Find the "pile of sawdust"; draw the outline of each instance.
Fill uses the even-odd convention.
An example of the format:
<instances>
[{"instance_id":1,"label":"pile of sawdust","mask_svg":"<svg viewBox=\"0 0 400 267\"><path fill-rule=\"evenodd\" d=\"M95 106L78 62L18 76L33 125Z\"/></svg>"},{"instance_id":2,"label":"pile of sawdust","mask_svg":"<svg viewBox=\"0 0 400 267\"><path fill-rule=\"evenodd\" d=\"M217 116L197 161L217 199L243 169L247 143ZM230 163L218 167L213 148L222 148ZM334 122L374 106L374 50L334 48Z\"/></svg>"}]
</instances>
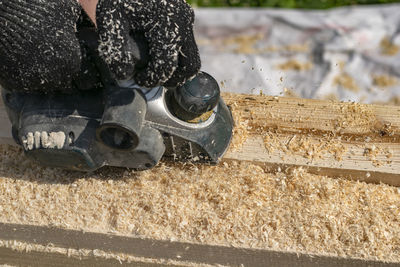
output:
<instances>
[{"instance_id":1,"label":"pile of sawdust","mask_svg":"<svg viewBox=\"0 0 400 267\"><path fill-rule=\"evenodd\" d=\"M360 131L365 132L365 130L373 130L379 123L374 111L372 110L370 106L364 105L357 103L349 102L345 102L338 106L339 112L338 110L339 117L338 115L335 122L335 130L339 132L346 129L350 129L354 130L358 129Z\"/></svg>"},{"instance_id":2,"label":"pile of sawdust","mask_svg":"<svg viewBox=\"0 0 400 267\"><path fill-rule=\"evenodd\" d=\"M39 167L24 158L20 150L10 146L0 145L0 222L56 226L65 228L146 237L151 238L259 248L269 248L321 254L327 253L388 261L400 261L400 189L386 185L376 185L312 175L300 169L295 169L288 173L268 173L263 168L247 163L223 163L217 166L187 165L164 163L150 171L136 172L123 169L107 168L92 174L84 174Z\"/></svg>"}]
</instances>

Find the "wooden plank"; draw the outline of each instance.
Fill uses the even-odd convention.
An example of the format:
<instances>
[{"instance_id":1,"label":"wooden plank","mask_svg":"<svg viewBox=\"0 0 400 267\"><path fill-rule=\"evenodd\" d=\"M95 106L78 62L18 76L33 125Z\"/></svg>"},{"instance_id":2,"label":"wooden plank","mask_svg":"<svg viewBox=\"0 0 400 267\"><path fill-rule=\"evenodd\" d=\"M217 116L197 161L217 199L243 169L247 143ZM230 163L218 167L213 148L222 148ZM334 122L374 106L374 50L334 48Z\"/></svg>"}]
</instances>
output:
<instances>
[{"instance_id":1,"label":"wooden plank","mask_svg":"<svg viewBox=\"0 0 400 267\"><path fill-rule=\"evenodd\" d=\"M241 145L234 142L237 148L231 147L225 156L224 160L246 160L265 165L270 168L283 169L294 167L305 167L312 173L337 177L341 177L375 183L381 182L400 187L400 107L376 105L363 105L352 103L343 103L319 100L231 94L224 94L224 99L232 107L235 118L246 125L246 134L239 133L248 136ZM4 106L0 102L0 143L13 143L11 136L10 124L6 116Z\"/></svg>"},{"instance_id":2,"label":"wooden plank","mask_svg":"<svg viewBox=\"0 0 400 267\"><path fill-rule=\"evenodd\" d=\"M141 259L140 266L153 266L150 261L146 263L146 259L161 262L171 262L165 266L177 265L190 266L201 264L231 266L249 266L253 267L262 266L325 266L329 267L340 266L398 266L397 263L386 263L375 261L366 261L361 259L314 255L309 255L300 253L217 246L144 239L111 235L58 229L45 227L8 224L0 224L0 240L16 241L48 247L50 243L52 248L65 248L81 250L98 250L119 255L130 255ZM94 264L106 264L112 266L116 264L115 259L97 257L92 254L82 257L82 262L77 261L77 257L70 257L61 253L36 251L32 245L29 250L16 251L9 248L0 248L0 264L27 264L35 266L76 266L77 262L83 266L94 266ZM164 266L162 263L156 266Z\"/></svg>"},{"instance_id":3,"label":"wooden plank","mask_svg":"<svg viewBox=\"0 0 400 267\"><path fill-rule=\"evenodd\" d=\"M400 107L376 105L366 105L306 99L225 94L224 99L232 107L236 120L245 125L244 135L249 135L242 144L235 144L238 149L230 149L225 156L224 160L245 160L265 165L275 169L283 169L293 167L304 167L311 173L352 179L375 183L383 182L391 185L400 186Z\"/></svg>"},{"instance_id":4,"label":"wooden plank","mask_svg":"<svg viewBox=\"0 0 400 267\"><path fill-rule=\"evenodd\" d=\"M398 140L400 136L400 106L358 104L350 102L339 102L323 100L279 97L247 95L233 94L224 94L223 96L226 102L242 113L244 119L250 120L250 126L258 126L264 128L278 128L282 131L286 132L319 134L328 132L342 135L365 136L381 140L382 138L392 140ZM259 133L258 129L252 128L251 133L255 134Z\"/></svg>"},{"instance_id":5,"label":"wooden plank","mask_svg":"<svg viewBox=\"0 0 400 267\"><path fill-rule=\"evenodd\" d=\"M73 257L63 254L57 253L30 251L26 251L22 252L7 248L0 248L0 264L4 264L14 266L35 266L39 267L43 266L47 267L60 266L58 267L73 266L121 266L121 261L114 259L104 259L92 257L85 257L77 258ZM173 267L178 265L169 264L151 263L137 261L135 262L123 262L124 266L132 266L155 267L161 267L166 266Z\"/></svg>"},{"instance_id":6,"label":"wooden plank","mask_svg":"<svg viewBox=\"0 0 400 267\"><path fill-rule=\"evenodd\" d=\"M312 159L299 155L286 155L284 151L280 150L276 150L269 152L265 147L263 138L259 136L252 136L248 138L240 149L234 151L230 150L225 156L225 160L251 161L253 163L257 163L266 166L272 170L282 169L283 170L295 167L306 167L308 172L316 174L334 177L339 177L373 183L384 183L396 186L400 186L400 143L383 143L379 144L380 148L384 150L389 149L393 155L390 158L390 163L388 158L382 153L375 159L384 165L376 165L375 161L370 159L365 154L365 145L361 145L345 143L343 144L345 151L342 160L336 160L332 154L324 155L324 158ZM281 139L290 140L291 135L286 135ZM317 142L316 138L310 141Z\"/></svg>"}]
</instances>

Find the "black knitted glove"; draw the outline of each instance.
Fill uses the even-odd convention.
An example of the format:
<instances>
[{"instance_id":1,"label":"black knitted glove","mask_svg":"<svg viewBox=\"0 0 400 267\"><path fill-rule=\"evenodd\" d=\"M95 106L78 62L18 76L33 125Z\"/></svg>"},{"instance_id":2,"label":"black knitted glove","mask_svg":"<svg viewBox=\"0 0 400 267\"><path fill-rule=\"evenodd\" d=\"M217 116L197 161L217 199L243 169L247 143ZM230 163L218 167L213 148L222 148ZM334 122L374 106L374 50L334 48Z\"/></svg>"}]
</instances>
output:
<instances>
[{"instance_id":1,"label":"black knitted glove","mask_svg":"<svg viewBox=\"0 0 400 267\"><path fill-rule=\"evenodd\" d=\"M59 91L70 91L72 87L72 80L79 76L81 65L81 48L75 35L76 23L82 9L76 0L0 0L0 85L11 91L40 91L44 92Z\"/></svg>"},{"instance_id":2,"label":"black knitted glove","mask_svg":"<svg viewBox=\"0 0 400 267\"><path fill-rule=\"evenodd\" d=\"M157 85L174 86L179 85L199 71L201 63L197 46L195 42L193 33L194 13L190 6L183 0L99 0L97 7L96 18L100 41L99 51L117 80L124 80L132 78L141 86L152 87ZM136 60L130 50L132 39L129 37L135 34L144 34L149 47L149 63L142 69L136 71L134 67Z\"/></svg>"}]
</instances>

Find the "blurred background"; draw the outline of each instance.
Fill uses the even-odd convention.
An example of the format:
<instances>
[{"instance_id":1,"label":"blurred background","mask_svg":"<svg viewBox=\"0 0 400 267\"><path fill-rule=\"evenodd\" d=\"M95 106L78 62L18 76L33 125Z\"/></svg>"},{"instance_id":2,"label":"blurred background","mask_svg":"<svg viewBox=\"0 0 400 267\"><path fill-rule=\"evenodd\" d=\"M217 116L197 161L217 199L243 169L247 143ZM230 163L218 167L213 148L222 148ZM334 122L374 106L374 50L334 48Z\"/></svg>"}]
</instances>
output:
<instances>
[{"instance_id":1,"label":"blurred background","mask_svg":"<svg viewBox=\"0 0 400 267\"><path fill-rule=\"evenodd\" d=\"M255 94L262 94L348 101L355 101L365 103L379 103L400 104L400 0L327 0L323 1L301 0L186 0L195 8L196 16L195 33L202 57L203 69L213 75L220 83L223 91Z\"/></svg>"}]
</instances>

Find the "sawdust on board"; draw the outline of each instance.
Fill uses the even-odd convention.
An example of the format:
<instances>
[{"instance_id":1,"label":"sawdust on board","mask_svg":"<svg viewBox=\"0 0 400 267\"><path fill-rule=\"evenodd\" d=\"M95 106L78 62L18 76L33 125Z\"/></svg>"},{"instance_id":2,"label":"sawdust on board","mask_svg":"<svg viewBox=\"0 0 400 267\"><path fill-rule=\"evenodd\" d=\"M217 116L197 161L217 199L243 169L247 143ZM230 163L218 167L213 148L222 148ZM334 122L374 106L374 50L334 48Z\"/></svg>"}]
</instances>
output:
<instances>
[{"instance_id":1,"label":"sawdust on board","mask_svg":"<svg viewBox=\"0 0 400 267\"><path fill-rule=\"evenodd\" d=\"M290 59L290 60L278 65L277 66L278 69L286 71L290 70L299 71L305 71L310 70L313 66L314 65L310 62L301 62L294 59Z\"/></svg>"},{"instance_id":2,"label":"sawdust on board","mask_svg":"<svg viewBox=\"0 0 400 267\"><path fill-rule=\"evenodd\" d=\"M345 102L338 106L338 115L335 121L335 130L339 132L349 128L354 129L358 129L361 131L374 129L379 123L374 111L369 106L353 102Z\"/></svg>"},{"instance_id":3,"label":"sawdust on board","mask_svg":"<svg viewBox=\"0 0 400 267\"><path fill-rule=\"evenodd\" d=\"M296 135L286 136L283 138L277 133L270 132L266 132L264 135L264 142L265 146L269 153L273 153L276 149L277 150L284 152L286 156L293 155L297 155L311 160L322 159L326 158L328 156L332 156L335 160L339 161L343 160L343 155L347 152L347 148L343 144L341 139L337 137L333 137L323 136L317 140L311 136L303 135Z\"/></svg>"},{"instance_id":4,"label":"sawdust on board","mask_svg":"<svg viewBox=\"0 0 400 267\"><path fill-rule=\"evenodd\" d=\"M149 171L137 172L123 169L107 168L91 174L84 174L40 167L22 157L21 150L10 146L0 145L0 221L6 223L45 225L64 228L158 239L278 250L357 257L387 261L400 261L400 192L398 188L382 184L370 184L309 174L301 169L293 169L286 172L272 173L259 166L244 162L225 162L215 166L164 163Z\"/></svg>"},{"instance_id":5,"label":"sawdust on board","mask_svg":"<svg viewBox=\"0 0 400 267\"><path fill-rule=\"evenodd\" d=\"M399 81L398 80L396 77L389 75L385 75L381 74L383 75L372 75L373 85L378 87L380 88L384 88L391 87L397 85Z\"/></svg>"},{"instance_id":6,"label":"sawdust on board","mask_svg":"<svg viewBox=\"0 0 400 267\"><path fill-rule=\"evenodd\" d=\"M381 40L380 45L381 53L384 55L390 56L394 56L397 55L400 50L400 47L395 44L391 41L390 37L386 36Z\"/></svg>"},{"instance_id":7,"label":"sawdust on board","mask_svg":"<svg viewBox=\"0 0 400 267\"><path fill-rule=\"evenodd\" d=\"M366 156L372 162L374 166L379 167L385 164L390 164L391 162L391 158L393 157L393 153L390 149L386 148L383 148L374 144L368 144L364 149L364 156ZM378 160L379 155L385 155L387 160L386 161Z\"/></svg>"},{"instance_id":8,"label":"sawdust on board","mask_svg":"<svg viewBox=\"0 0 400 267\"><path fill-rule=\"evenodd\" d=\"M343 72L335 77L333 81L333 85L335 86L339 86L345 89L347 89L353 92L359 92L360 90L360 88L352 77L347 73Z\"/></svg>"},{"instance_id":9,"label":"sawdust on board","mask_svg":"<svg viewBox=\"0 0 400 267\"><path fill-rule=\"evenodd\" d=\"M333 159L337 161L341 161L349 157L353 158L351 142L357 142L364 145L360 148L359 157L363 157L377 167L392 163L390 151L384 146L379 145L383 137L392 137L399 134L391 125L380 121L376 116L374 109L369 105L347 102L341 103L337 102L325 103L329 106L306 106L298 101L294 101L279 105L272 103L282 101L288 101L284 98L263 96L245 96L241 98L230 98L228 94L224 94L226 102L233 107L236 124L240 126L235 130L232 148L236 150L241 147L250 136L262 136L268 153L289 156L293 155L312 160L323 159ZM367 151L373 143L377 148L373 154L367 153L363 155L361 151ZM315 113L327 115L324 122L317 122ZM296 109L291 105L298 103Z\"/></svg>"},{"instance_id":10,"label":"sawdust on board","mask_svg":"<svg viewBox=\"0 0 400 267\"><path fill-rule=\"evenodd\" d=\"M241 148L247 139L249 135L249 120L243 118L243 111L239 110L235 102L234 102L230 104L230 108L231 110L234 123L233 137L231 142L230 147L233 151L235 151Z\"/></svg>"}]
</instances>

